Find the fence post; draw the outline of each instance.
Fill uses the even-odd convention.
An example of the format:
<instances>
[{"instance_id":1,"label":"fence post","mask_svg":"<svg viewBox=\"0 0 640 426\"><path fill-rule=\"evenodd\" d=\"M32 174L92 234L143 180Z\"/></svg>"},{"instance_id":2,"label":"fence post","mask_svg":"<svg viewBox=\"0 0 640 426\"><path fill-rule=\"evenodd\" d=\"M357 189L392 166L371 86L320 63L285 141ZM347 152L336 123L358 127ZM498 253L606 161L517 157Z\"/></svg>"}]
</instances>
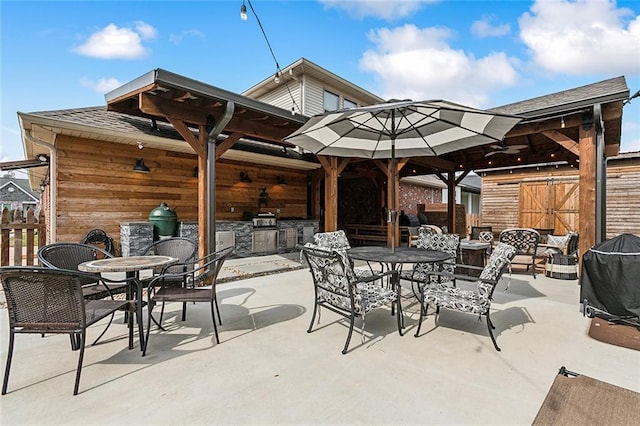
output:
<instances>
[{"instance_id":1,"label":"fence post","mask_svg":"<svg viewBox=\"0 0 640 426\"><path fill-rule=\"evenodd\" d=\"M10 233L10 229L5 229L4 225L8 225L10 221L10 213L7 207L3 207L0 224L3 225L0 231L0 266L8 266L9 264Z\"/></svg>"}]
</instances>

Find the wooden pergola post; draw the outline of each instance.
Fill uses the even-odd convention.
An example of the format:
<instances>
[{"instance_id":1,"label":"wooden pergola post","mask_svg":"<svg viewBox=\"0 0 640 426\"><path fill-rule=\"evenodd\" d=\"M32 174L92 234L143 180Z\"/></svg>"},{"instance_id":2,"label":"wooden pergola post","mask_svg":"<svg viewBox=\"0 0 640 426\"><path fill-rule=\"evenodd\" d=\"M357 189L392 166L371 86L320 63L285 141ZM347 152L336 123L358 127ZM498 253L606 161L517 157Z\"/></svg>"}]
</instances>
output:
<instances>
[{"instance_id":1,"label":"wooden pergola post","mask_svg":"<svg viewBox=\"0 0 640 426\"><path fill-rule=\"evenodd\" d=\"M596 241L595 223L596 179L596 167L597 163L596 148L596 136L595 127L592 121L585 120L579 128L579 146L580 154L579 177L580 196L579 203L579 242L580 266L581 264L581 257Z\"/></svg>"},{"instance_id":2,"label":"wooden pergola post","mask_svg":"<svg viewBox=\"0 0 640 426\"><path fill-rule=\"evenodd\" d=\"M325 171L325 224L324 231L329 232L337 230L338 224L337 225L338 213L337 215L338 205L337 201L338 195L338 177L350 161L348 158L342 158L317 155L317 157Z\"/></svg>"}]
</instances>

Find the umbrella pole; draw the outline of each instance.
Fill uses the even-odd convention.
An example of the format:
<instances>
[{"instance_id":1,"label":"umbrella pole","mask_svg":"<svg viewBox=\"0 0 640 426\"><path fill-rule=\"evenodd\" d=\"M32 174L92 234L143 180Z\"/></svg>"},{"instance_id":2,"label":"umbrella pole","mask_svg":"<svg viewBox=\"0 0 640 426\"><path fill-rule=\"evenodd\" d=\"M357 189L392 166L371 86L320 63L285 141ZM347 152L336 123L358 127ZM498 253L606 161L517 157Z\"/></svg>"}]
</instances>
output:
<instances>
[{"instance_id":1,"label":"umbrella pole","mask_svg":"<svg viewBox=\"0 0 640 426\"><path fill-rule=\"evenodd\" d=\"M392 138L391 143L391 150L392 154L391 159L391 208L390 212L391 226L391 243L392 253L395 253L395 243L396 223L397 215L395 202L396 198L396 170L395 147L395 138Z\"/></svg>"}]
</instances>

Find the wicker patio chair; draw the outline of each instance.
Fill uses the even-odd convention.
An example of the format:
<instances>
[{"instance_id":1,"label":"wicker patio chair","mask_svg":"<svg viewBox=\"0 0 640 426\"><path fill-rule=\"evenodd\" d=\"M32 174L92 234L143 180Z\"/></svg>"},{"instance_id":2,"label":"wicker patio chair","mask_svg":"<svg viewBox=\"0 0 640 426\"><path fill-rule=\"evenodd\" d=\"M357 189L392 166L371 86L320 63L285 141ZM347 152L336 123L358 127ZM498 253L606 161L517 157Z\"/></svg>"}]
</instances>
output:
<instances>
[{"instance_id":1,"label":"wicker patio chair","mask_svg":"<svg viewBox=\"0 0 640 426\"><path fill-rule=\"evenodd\" d=\"M103 246L105 251L111 254L111 255L115 255L115 252L113 243L113 239L106 234L106 232L100 229L93 229L87 233L85 237L82 239L81 243L84 244L97 245L98 247Z\"/></svg>"},{"instance_id":2,"label":"wicker patio chair","mask_svg":"<svg viewBox=\"0 0 640 426\"><path fill-rule=\"evenodd\" d=\"M69 334L71 341L72 350L80 350L79 354L73 395L77 395L78 391L86 339L86 328L119 310L136 313L133 300L85 300L81 279L87 277L85 273L38 267L2 267L0 271L0 279L6 296L9 319L9 345L2 391L2 395L6 394L13 353L15 335L19 333L44 334Z\"/></svg>"},{"instance_id":3,"label":"wicker patio chair","mask_svg":"<svg viewBox=\"0 0 640 426\"><path fill-rule=\"evenodd\" d=\"M540 242L540 235L538 231L530 228L510 228L502 231L499 235L499 242L505 243L511 245L516 248L516 256L512 259L511 264L525 265L528 272L530 268L535 280L536 276L536 266L535 264L538 246Z\"/></svg>"},{"instance_id":4,"label":"wicker patio chair","mask_svg":"<svg viewBox=\"0 0 640 426\"><path fill-rule=\"evenodd\" d=\"M387 305L393 306L397 299L396 289L386 287L384 278L394 276L397 271L390 271L359 277L355 275L348 259L341 253L335 250L326 250L309 247L302 247L302 253L309 266L315 288L314 309L310 324L307 332L311 334L316 315L320 318L319 308L324 307L350 320L349 330L342 354L346 354L352 334L356 317L362 317L362 331L365 327L365 315L375 309ZM397 317L399 334L401 330L401 316L399 310Z\"/></svg>"},{"instance_id":5,"label":"wicker patio chair","mask_svg":"<svg viewBox=\"0 0 640 426\"><path fill-rule=\"evenodd\" d=\"M184 303L193 302L209 302L211 306L211 313L216 343L220 343L214 311L218 310L218 317L220 322L220 314L217 302L216 285L217 277L226 259L233 251L235 247L229 247L188 263L196 266L192 269L173 273L165 271L152 279L147 288L148 300L148 318L143 356L146 354L152 321L156 322L161 328L165 302L180 302ZM162 303L161 315L157 323L153 317L153 309L158 302ZM174 282L186 282L188 286L175 286ZM187 264L177 264L180 268L184 268Z\"/></svg>"},{"instance_id":6,"label":"wicker patio chair","mask_svg":"<svg viewBox=\"0 0 640 426\"><path fill-rule=\"evenodd\" d=\"M436 305L436 315L439 315L441 308L449 309L476 314L480 317L485 314L489 333L496 351L500 351L493 333L494 326L490 318L490 312L492 296L496 286L509 262L515 256L516 248L507 244L499 243L494 250L487 264L478 278L470 276L445 272L428 272L428 278L435 276L441 279L469 281L476 283L476 288L471 290L455 287L442 282L435 282L431 279L427 279L420 287L420 295L418 299L422 305L418 327L414 336L419 337L423 317L427 314L428 304ZM466 268L476 268L470 266Z\"/></svg>"},{"instance_id":7,"label":"wicker patio chair","mask_svg":"<svg viewBox=\"0 0 640 426\"><path fill-rule=\"evenodd\" d=\"M172 237L159 240L150 245L143 250L142 255L160 255L172 257L179 259L179 264L165 268L159 268L155 270L153 276L142 279L142 281L146 286L156 276L161 273L164 274L180 274L183 272L193 271L198 248L197 243L194 239L182 237ZM187 280L188 275L179 275L171 283L168 278L164 280L166 285L186 286L190 280ZM186 303L184 303L182 313L182 321L186 321Z\"/></svg>"},{"instance_id":8,"label":"wicker patio chair","mask_svg":"<svg viewBox=\"0 0 640 426\"><path fill-rule=\"evenodd\" d=\"M49 268L75 271L79 272L78 265L84 262L105 258L112 258L112 254L108 252L90 244L76 243L54 243L43 246L37 251L37 257L42 265ZM109 299L114 299L114 295L127 293L130 289L129 283L125 281L114 281L103 278L100 274L82 273L78 277L82 286L83 297L88 300ZM111 324L114 315L112 315L109 322L103 331L91 345L95 345Z\"/></svg>"}]
</instances>

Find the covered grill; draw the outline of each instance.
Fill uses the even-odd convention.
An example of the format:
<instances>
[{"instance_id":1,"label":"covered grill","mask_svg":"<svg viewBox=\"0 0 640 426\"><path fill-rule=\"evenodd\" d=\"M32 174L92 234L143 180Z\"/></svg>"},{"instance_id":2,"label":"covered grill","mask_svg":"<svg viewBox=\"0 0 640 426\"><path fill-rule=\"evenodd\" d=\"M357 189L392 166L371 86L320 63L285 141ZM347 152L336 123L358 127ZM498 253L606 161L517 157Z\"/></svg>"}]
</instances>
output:
<instances>
[{"instance_id":1,"label":"covered grill","mask_svg":"<svg viewBox=\"0 0 640 426\"><path fill-rule=\"evenodd\" d=\"M581 299L584 313L590 316L599 316L640 326L640 237L630 234L623 234L594 246L583 255L581 279Z\"/></svg>"}]
</instances>

